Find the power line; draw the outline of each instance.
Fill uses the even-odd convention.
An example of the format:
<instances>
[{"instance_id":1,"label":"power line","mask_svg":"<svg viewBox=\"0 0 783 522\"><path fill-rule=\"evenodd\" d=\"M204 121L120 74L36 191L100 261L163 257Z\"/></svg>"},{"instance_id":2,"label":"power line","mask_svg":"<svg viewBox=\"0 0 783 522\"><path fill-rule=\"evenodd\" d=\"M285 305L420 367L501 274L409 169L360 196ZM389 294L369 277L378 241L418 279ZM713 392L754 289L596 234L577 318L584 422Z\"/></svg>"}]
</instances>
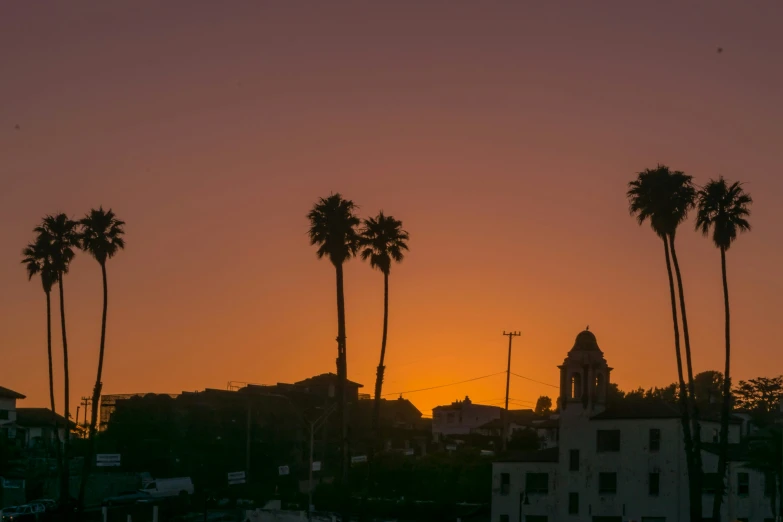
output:
<instances>
[{"instance_id":1,"label":"power line","mask_svg":"<svg viewBox=\"0 0 783 522\"><path fill-rule=\"evenodd\" d=\"M554 388L559 388L559 386L558 386L543 382L521 375L511 372L511 374L517 377L541 384L547 386Z\"/></svg>"},{"instance_id":2,"label":"power line","mask_svg":"<svg viewBox=\"0 0 783 522\"><path fill-rule=\"evenodd\" d=\"M431 390L461 384L491 377L506 373L505 371L501 371L493 374L483 376L465 380L426 388L404 391L386 393L382 396L395 395L401 395L405 394Z\"/></svg>"}]
</instances>

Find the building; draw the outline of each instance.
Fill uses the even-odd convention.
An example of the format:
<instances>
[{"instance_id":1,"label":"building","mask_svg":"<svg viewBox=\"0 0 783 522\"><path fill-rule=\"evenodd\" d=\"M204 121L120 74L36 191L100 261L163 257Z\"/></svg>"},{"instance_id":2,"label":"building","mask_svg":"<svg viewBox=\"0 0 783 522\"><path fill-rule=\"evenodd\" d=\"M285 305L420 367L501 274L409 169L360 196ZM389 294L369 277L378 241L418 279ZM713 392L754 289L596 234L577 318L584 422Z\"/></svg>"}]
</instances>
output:
<instances>
[{"instance_id":1,"label":"building","mask_svg":"<svg viewBox=\"0 0 783 522\"><path fill-rule=\"evenodd\" d=\"M117 394L101 395L100 399L98 428L101 430L105 430L110 420L112 415L116 410L117 402L135 397L142 397L148 394L146 393L132 393L130 394ZM174 394L168 394L171 398L175 398L178 396Z\"/></svg>"},{"instance_id":2,"label":"building","mask_svg":"<svg viewBox=\"0 0 783 522\"><path fill-rule=\"evenodd\" d=\"M466 435L494 420L500 419L503 411L502 407L474 404L467 395L463 401L456 401L449 405L433 407L432 433L436 440L443 436Z\"/></svg>"},{"instance_id":3,"label":"building","mask_svg":"<svg viewBox=\"0 0 783 522\"><path fill-rule=\"evenodd\" d=\"M17 413L17 438L21 438L21 442L25 448L46 450L53 447L54 441L65 442L66 424L65 418L46 408L18 408ZM76 424L70 421L69 426L75 429ZM57 428L55 433L55 425Z\"/></svg>"},{"instance_id":4,"label":"building","mask_svg":"<svg viewBox=\"0 0 783 522\"><path fill-rule=\"evenodd\" d=\"M20 399L25 399L25 396L13 390L0 386L0 430L4 431L7 438L9 435L9 430L14 430L17 416L17 412L16 401Z\"/></svg>"},{"instance_id":5,"label":"building","mask_svg":"<svg viewBox=\"0 0 783 522\"><path fill-rule=\"evenodd\" d=\"M651 402L607 407L606 400L612 370L608 365L593 333L586 330L580 333L561 366L559 409L556 443L540 451L506 456L493 463L492 522L563 522L674 522L689 519L687 468L678 409L665 403ZM729 431L730 452L727 495L723 505L721 521L766 522L773 519L769 499L764 496L768 487L762 474L744 466L741 440L743 420L734 418ZM712 427L706 424L702 431L705 484L702 503L705 517L711 514L717 463Z\"/></svg>"}]
</instances>

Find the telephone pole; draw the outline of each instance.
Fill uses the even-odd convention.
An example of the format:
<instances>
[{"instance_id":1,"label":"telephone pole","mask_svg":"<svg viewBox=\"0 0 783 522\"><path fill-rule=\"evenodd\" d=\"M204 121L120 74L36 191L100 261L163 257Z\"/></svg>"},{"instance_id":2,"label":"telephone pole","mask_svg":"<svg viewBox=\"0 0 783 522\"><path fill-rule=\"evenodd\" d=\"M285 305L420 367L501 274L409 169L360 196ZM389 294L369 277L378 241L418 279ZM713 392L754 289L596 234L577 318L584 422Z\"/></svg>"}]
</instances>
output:
<instances>
[{"instance_id":1,"label":"telephone pole","mask_svg":"<svg viewBox=\"0 0 783 522\"><path fill-rule=\"evenodd\" d=\"M504 330L503 335L509 337L507 372L507 377L505 399L505 406L503 426L503 438L502 447L504 451L507 449L508 433L509 424L508 411L510 376L511 350L513 337L519 336L522 334L517 331L505 332Z\"/></svg>"},{"instance_id":2,"label":"telephone pole","mask_svg":"<svg viewBox=\"0 0 783 522\"><path fill-rule=\"evenodd\" d=\"M90 405L92 401L90 397L82 397L81 400L81 405L84 406L84 426L88 425L87 424L87 409L89 405ZM78 425L78 415L77 413L77 417L76 421Z\"/></svg>"}]
</instances>

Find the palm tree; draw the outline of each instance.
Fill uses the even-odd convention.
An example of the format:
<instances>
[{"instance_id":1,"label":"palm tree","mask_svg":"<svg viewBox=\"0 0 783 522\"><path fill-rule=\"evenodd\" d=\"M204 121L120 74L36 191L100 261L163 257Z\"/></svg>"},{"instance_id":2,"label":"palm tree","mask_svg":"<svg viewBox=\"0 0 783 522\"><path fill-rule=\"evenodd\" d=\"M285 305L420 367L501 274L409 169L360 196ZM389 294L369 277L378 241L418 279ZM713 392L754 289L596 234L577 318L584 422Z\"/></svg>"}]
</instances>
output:
<instances>
[{"instance_id":1,"label":"palm tree","mask_svg":"<svg viewBox=\"0 0 783 522\"><path fill-rule=\"evenodd\" d=\"M87 455L84 461L84 469L79 494L78 504L80 511L83 507L86 485L94 450L94 440L97 422L97 416L102 387L102 371L104 358L108 297L106 262L126 245L123 238L125 222L117 219L111 208L106 212L100 206L98 210L93 209L79 222L81 229L78 240L80 248L94 257L101 267L103 287L103 304L100 345L97 374L92 399L92 405Z\"/></svg>"},{"instance_id":2,"label":"palm tree","mask_svg":"<svg viewBox=\"0 0 783 522\"><path fill-rule=\"evenodd\" d=\"M52 239L45 233L39 233L35 241L29 244L22 252L23 256L22 263L25 265L29 280L39 274L46 299L47 348L50 404L51 412L56 414L55 402L52 350L51 319L51 293L52 287L57 280L57 273L52 264L50 247ZM55 442L55 454L57 462L58 474L62 476L62 462L61 455L62 451L59 439ZM60 433L56 415L53 415L54 421L54 433Z\"/></svg>"},{"instance_id":3,"label":"palm tree","mask_svg":"<svg viewBox=\"0 0 783 522\"><path fill-rule=\"evenodd\" d=\"M68 272L70 264L75 255L73 248L77 245L77 222L70 220L64 213L53 215L47 215L42 222L34 231L46 239L48 243L52 268L57 275L57 280L59 287L59 296L61 327L63 348L64 383L63 416L66 420L65 436L63 452L63 472L61 478L61 499L64 504L70 500L69 489L69 468L70 428L67 422L70 418L69 399L69 377L68 354L64 297L63 276Z\"/></svg>"},{"instance_id":4,"label":"palm tree","mask_svg":"<svg viewBox=\"0 0 783 522\"><path fill-rule=\"evenodd\" d=\"M338 193L325 198L319 198L307 216L310 222L309 234L310 244L318 246L316 253L318 258L327 257L335 268L336 276L338 331L337 339L338 349L337 363L339 412L341 428L341 481L345 481L347 474L348 445L346 403L347 358L346 328L343 271L343 264L357 253L359 237L356 229L361 220L353 214L357 207L351 200L345 199Z\"/></svg>"},{"instance_id":5,"label":"palm tree","mask_svg":"<svg viewBox=\"0 0 783 522\"><path fill-rule=\"evenodd\" d=\"M746 220L750 213L749 207L752 203L752 197L744 191L740 182L729 184L722 176L717 180L710 180L698 193L698 211L696 223L696 229L701 231L706 237L712 229L712 241L720 251L724 300L725 326L725 364L723 386L723 399L721 409L721 419L718 475L721 479L713 501L713 520L719 517L724 490L724 481L727 464L728 442L728 428L731 404L730 363L730 311L726 263L726 253L739 233L751 230L751 224Z\"/></svg>"},{"instance_id":6,"label":"palm tree","mask_svg":"<svg viewBox=\"0 0 783 522\"><path fill-rule=\"evenodd\" d=\"M377 217L365 219L360 238L361 254L362 260L369 260L371 267L380 270L384 277L384 311L380 361L377 368L372 423L373 432L377 434L379 423L381 394L385 368L384 363L387 342L388 320L388 280L392 262L401 262L408 248L407 243L409 236L407 232L402 229L402 222L384 214L381 210Z\"/></svg>"},{"instance_id":7,"label":"palm tree","mask_svg":"<svg viewBox=\"0 0 783 522\"><path fill-rule=\"evenodd\" d=\"M678 281L680 288L680 306L685 318L684 299L682 295L682 286L674 250L674 238L678 226L687 216L688 211L692 208L695 194L690 177L679 171L671 171L667 166L659 164L655 169L647 169L637 174L637 178L629 183L627 194L630 213L636 217L639 224L649 221L653 231L663 241L669 285L675 345L675 352L680 390L679 398L689 480L691 521L701 521L701 461L698 438L699 432L697 421L692 414L693 406L693 380L690 362L689 339L686 333L686 355L688 367L690 394L684 379L677 309L677 302L672 269L672 260L678 275ZM692 418L694 422L693 433L691 429ZM685 319L682 328L686 329Z\"/></svg>"}]
</instances>

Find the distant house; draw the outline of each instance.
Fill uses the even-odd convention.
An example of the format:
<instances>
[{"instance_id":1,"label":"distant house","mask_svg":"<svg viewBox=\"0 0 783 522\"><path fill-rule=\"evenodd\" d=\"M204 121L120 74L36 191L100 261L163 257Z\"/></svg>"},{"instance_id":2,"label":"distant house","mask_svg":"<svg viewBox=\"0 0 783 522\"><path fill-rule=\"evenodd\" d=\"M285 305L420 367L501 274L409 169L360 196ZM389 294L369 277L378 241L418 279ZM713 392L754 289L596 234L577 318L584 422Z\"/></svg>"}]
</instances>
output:
<instances>
[{"instance_id":1,"label":"distant house","mask_svg":"<svg viewBox=\"0 0 783 522\"><path fill-rule=\"evenodd\" d=\"M66 419L46 408L19 408L17 411L17 438L25 447L30 449L37 448L49 448L56 441L64 442L66 431ZM75 422L68 422L70 428L76 427ZM57 429L55 434L55 425L56 423Z\"/></svg>"},{"instance_id":2,"label":"distant house","mask_svg":"<svg viewBox=\"0 0 783 522\"><path fill-rule=\"evenodd\" d=\"M295 382L293 386L301 388L310 393L330 398L337 398L338 380L338 376L333 373L324 373L301 381ZM346 396L348 402L357 402L359 399L359 389L364 385L348 380L346 383Z\"/></svg>"},{"instance_id":3,"label":"distant house","mask_svg":"<svg viewBox=\"0 0 783 522\"><path fill-rule=\"evenodd\" d=\"M25 399L25 396L13 390L0 386L0 430L6 430L13 429L15 425L17 413L16 401L20 399Z\"/></svg>"},{"instance_id":4,"label":"distant house","mask_svg":"<svg viewBox=\"0 0 783 522\"><path fill-rule=\"evenodd\" d=\"M510 438L515 431L526 429L537 429L538 424L542 423L548 419L541 415L537 414L531 409L524 409L520 410L509 410L509 426L508 437ZM502 417L492 420L478 427L471 430L472 433L494 437L502 437L504 425Z\"/></svg>"},{"instance_id":5,"label":"distant house","mask_svg":"<svg viewBox=\"0 0 783 522\"><path fill-rule=\"evenodd\" d=\"M438 406L433 409L432 433L436 439L442 436L461 435L468 435L474 430L496 419L501 419L503 409L496 406L474 404L467 395L464 400L454 402L450 405Z\"/></svg>"}]
</instances>

